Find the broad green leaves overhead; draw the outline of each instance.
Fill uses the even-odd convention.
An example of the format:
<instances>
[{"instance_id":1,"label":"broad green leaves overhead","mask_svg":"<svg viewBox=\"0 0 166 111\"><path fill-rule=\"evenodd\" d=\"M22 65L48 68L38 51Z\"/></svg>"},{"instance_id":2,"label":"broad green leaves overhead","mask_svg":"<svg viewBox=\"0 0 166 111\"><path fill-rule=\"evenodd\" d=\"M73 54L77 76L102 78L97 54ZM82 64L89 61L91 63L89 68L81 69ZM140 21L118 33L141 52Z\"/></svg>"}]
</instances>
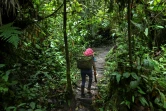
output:
<instances>
[{"instance_id":1,"label":"broad green leaves overhead","mask_svg":"<svg viewBox=\"0 0 166 111\"><path fill-rule=\"evenodd\" d=\"M38 10L39 15L42 17L44 17L54 13L55 10L56 12L56 8L57 10L59 6L63 4L63 1L59 0L34 0L34 6L36 10L37 12ZM56 13L55 14L56 16Z\"/></svg>"},{"instance_id":2,"label":"broad green leaves overhead","mask_svg":"<svg viewBox=\"0 0 166 111\"><path fill-rule=\"evenodd\" d=\"M166 9L166 1L162 0L150 0L148 3L150 4L149 9L155 11L164 11L162 10Z\"/></svg>"}]
</instances>

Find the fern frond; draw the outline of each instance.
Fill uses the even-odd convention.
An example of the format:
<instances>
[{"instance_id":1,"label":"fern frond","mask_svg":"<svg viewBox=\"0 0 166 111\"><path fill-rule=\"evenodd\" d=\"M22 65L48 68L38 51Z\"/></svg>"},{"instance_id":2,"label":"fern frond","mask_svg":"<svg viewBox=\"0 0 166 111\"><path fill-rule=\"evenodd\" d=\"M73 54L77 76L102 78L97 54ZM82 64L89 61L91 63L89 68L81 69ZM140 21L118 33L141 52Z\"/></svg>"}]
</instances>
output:
<instances>
[{"instance_id":1,"label":"fern frond","mask_svg":"<svg viewBox=\"0 0 166 111\"><path fill-rule=\"evenodd\" d=\"M0 27L0 38L3 40L8 41L6 42L13 44L17 49L18 44L20 39L19 40L19 35L23 32L19 31L19 28L17 27L13 27L12 24L14 23L10 23L5 25L4 25Z\"/></svg>"}]
</instances>

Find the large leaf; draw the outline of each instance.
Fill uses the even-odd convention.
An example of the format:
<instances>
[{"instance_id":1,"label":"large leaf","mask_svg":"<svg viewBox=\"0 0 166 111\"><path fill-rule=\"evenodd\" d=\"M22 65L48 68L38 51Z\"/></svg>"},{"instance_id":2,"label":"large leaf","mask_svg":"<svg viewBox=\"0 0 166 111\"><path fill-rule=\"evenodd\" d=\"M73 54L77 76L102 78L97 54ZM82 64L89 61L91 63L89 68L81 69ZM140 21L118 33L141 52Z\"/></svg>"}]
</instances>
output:
<instances>
[{"instance_id":1,"label":"large leaf","mask_svg":"<svg viewBox=\"0 0 166 111\"><path fill-rule=\"evenodd\" d=\"M156 29L163 29L165 27L158 25L154 25L153 27Z\"/></svg>"},{"instance_id":2,"label":"large leaf","mask_svg":"<svg viewBox=\"0 0 166 111\"><path fill-rule=\"evenodd\" d=\"M8 81L9 73L10 75L10 70L9 70L7 71L6 72L4 76L2 76L2 79L7 82Z\"/></svg>"},{"instance_id":3,"label":"large leaf","mask_svg":"<svg viewBox=\"0 0 166 111\"><path fill-rule=\"evenodd\" d=\"M163 107L166 108L166 103L165 99L166 99L164 94L163 93L159 91L162 103L163 103Z\"/></svg>"},{"instance_id":4,"label":"large leaf","mask_svg":"<svg viewBox=\"0 0 166 111\"><path fill-rule=\"evenodd\" d=\"M129 72L125 72L124 74L123 72L123 77L127 78L130 77L130 73Z\"/></svg>"},{"instance_id":5,"label":"large leaf","mask_svg":"<svg viewBox=\"0 0 166 111\"><path fill-rule=\"evenodd\" d=\"M117 72L114 72L110 75L116 76L117 83L119 83L121 76L121 74Z\"/></svg>"},{"instance_id":6,"label":"large leaf","mask_svg":"<svg viewBox=\"0 0 166 111\"><path fill-rule=\"evenodd\" d=\"M36 104L33 102L31 102L30 105L31 108L34 109L35 109Z\"/></svg>"},{"instance_id":7,"label":"large leaf","mask_svg":"<svg viewBox=\"0 0 166 111\"><path fill-rule=\"evenodd\" d=\"M142 24L137 23L133 21L130 22L141 31L145 30L144 29Z\"/></svg>"},{"instance_id":8,"label":"large leaf","mask_svg":"<svg viewBox=\"0 0 166 111\"><path fill-rule=\"evenodd\" d=\"M130 88L134 89L139 85L139 81L131 81L130 84Z\"/></svg>"},{"instance_id":9,"label":"large leaf","mask_svg":"<svg viewBox=\"0 0 166 111\"><path fill-rule=\"evenodd\" d=\"M17 34L13 34L7 41L10 43L11 43L17 48L19 41L20 40Z\"/></svg>"},{"instance_id":10,"label":"large leaf","mask_svg":"<svg viewBox=\"0 0 166 111\"><path fill-rule=\"evenodd\" d=\"M6 41L12 44L16 47L18 46L18 43L20 39L19 40L19 35L23 32L19 31L19 28L17 27L12 26L13 23L9 23L9 24L4 25L0 27L0 37L1 39Z\"/></svg>"},{"instance_id":11,"label":"large leaf","mask_svg":"<svg viewBox=\"0 0 166 111\"><path fill-rule=\"evenodd\" d=\"M27 103L22 103L17 106L18 107L25 106L26 104Z\"/></svg>"},{"instance_id":12,"label":"large leaf","mask_svg":"<svg viewBox=\"0 0 166 111\"><path fill-rule=\"evenodd\" d=\"M0 64L0 68L4 67L6 65L4 64Z\"/></svg>"},{"instance_id":13,"label":"large leaf","mask_svg":"<svg viewBox=\"0 0 166 111\"><path fill-rule=\"evenodd\" d=\"M146 28L144 33L147 37L148 35L148 28Z\"/></svg>"},{"instance_id":14,"label":"large leaf","mask_svg":"<svg viewBox=\"0 0 166 111\"><path fill-rule=\"evenodd\" d=\"M132 72L131 75L134 79L138 80L139 78L136 73Z\"/></svg>"},{"instance_id":15,"label":"large leaf","mask_svg":"<svg viewBox=\"0 0 166 111\"><path fill-rule=\"evenodd\" d=\"M117 73L116 77L117 83L119 83L121 76L121 74Z\"/></svg>"}]
</instances>

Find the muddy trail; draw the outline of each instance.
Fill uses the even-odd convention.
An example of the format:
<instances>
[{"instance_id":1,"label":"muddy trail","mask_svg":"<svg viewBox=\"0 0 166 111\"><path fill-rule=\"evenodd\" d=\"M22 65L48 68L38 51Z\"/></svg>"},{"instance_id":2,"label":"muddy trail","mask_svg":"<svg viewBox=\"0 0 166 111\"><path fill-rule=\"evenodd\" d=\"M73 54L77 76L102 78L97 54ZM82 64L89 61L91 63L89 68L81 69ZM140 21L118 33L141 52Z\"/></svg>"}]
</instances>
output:
<instances>
[{"instance_id":1,"label":"muddy trail","mask_svg":"<svg viewBox=\"0 0 166 111\"><path fill-rule=\"evenodd\" d=\"M85 90L85 97L83 98L81 98L81 87L80 89L81 83L81 79L78 81L76 86L74 90L76 97L75 95L76 105L75 111L94 111L92 105L92 103L94 99L98 92L98 89L97 84L99 84L94 81L94 76L93 78L93 82L91 88L91 93L93 94L89 95L87 92L87 89L86 89L88 85L88 75L86 79ZM97 80L98 82L102 79L104 71L105 58L111 47L109 46L101 46L103 47L93 48L94 52L95 50L95 54L96 62L95 62L97 73ZM80 74L80 72L78 69L78 74Z\"/></svg>"}]
</instances>

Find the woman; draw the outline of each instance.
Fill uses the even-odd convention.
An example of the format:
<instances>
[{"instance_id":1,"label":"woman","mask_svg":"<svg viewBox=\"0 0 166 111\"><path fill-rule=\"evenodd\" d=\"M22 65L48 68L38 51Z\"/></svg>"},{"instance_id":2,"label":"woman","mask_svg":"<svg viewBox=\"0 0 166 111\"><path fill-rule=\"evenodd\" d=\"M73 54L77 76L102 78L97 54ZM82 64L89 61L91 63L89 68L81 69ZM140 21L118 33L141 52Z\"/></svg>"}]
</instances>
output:
<instances>
[{"instance_id":1,"label":"woman","mask_svg":"<svg viewBox=\"0 0 166 111\"><path fill-rule=\"evenodd\" d=\"M84 91L86 79L86 75L90 76L89 77L89 81L87 91L88 89L87 93L91 94L91 88L93 76L92 73L92 67L89 69L81 69L81 76L82 80L81 91L81 97L85 97ZM94 72L94 75L96 75L96 69L94 61L94 51L90 48L88 48L88 50L87 48L85 52L83 52L84 56L89 56L87 57L92 56L93 62L92 64Z\"/></svg>"}]
</instances>

